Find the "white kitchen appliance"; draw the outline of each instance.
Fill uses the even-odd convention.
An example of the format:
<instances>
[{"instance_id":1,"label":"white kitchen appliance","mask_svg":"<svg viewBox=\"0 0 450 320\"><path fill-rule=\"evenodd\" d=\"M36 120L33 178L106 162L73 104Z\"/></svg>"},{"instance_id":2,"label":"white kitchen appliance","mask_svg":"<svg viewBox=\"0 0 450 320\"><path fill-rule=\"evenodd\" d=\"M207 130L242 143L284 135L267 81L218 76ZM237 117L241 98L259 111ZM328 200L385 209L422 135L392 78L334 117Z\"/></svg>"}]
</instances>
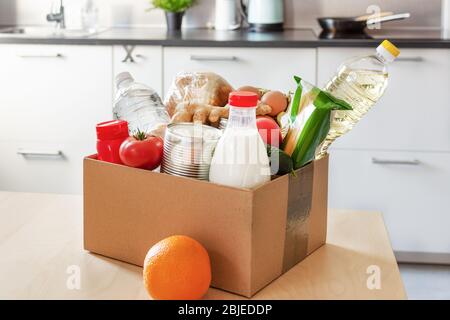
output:
<instances>
[{"instance_id":1,"label":"white kitchen appliance","mask_svg":"<svg viewBox=\"0 0 450 320\"><path fill-rule=\"evenodd\" d=\"M215 22L214 26L216 30L233 30L238 29L241 25L241 21L238 4L237 0L216 0L215 7Z\"/></svg>"},{"instance_id":2,"label":"white kitchen appliance","mask_svg":"<svg viewBox=\"0 0 450 320\"><path fill-rule=\"evenodd\" d=\"M240 0L241 4L242 11L252 31L260 32L269 31L279 31L283 30L284 18L284 0Z\"/></svg>"}]
</instances>

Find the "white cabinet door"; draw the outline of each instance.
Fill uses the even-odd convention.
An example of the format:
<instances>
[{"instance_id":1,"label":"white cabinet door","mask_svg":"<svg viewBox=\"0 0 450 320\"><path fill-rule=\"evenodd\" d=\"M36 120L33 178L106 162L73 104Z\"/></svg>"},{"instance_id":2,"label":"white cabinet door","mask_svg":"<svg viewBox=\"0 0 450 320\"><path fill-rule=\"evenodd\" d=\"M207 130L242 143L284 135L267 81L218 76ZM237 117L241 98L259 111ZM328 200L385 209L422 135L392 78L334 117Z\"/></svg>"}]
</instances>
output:
<instances>
[{"instance_id":1,"label":"white cabinet door","mask_svg":"<svg viewBox=\"0 0 450 320\"><path fill-rule=\"evenodd\" d=\"M245 85L250 85L269 89L287 91L294 89L295 83L292 76L297 75L312 83L316 83L316 49L292 49L240 48L187 48L165 47L164 52L164 90L167 92L173 79L178 73L186 71L207 71L214 72L222 76L235 88Z\"/></svg>"},{"instance_id":2,"label":"white cabinet door","mask_svg":"<svg viewBox=\"0 0 450 320\"><path fill-rule=\"evenodd\" d=\"M83 158L87 155L95 153L91 144L81 141L38 141L31 139L25 141L10 141L6 142L0 141L0 148L1 152L0 163L0 190L23 192L54 193L65 193L78 194L82 192L83 170Z\"/></svg>"},{"instance_id":3,"label":"white cabinet door","mask_svg":"<svg viewBox=\"0 0 450 320\"><path fill-rule=\"evenodd\" d=\"M450 221L450 153L426 153L334 150L330 154L329 201L330 207L335 208L379 211L383 213L394 250L398 251L443 253L450 253L450 235L449 231Z\"/></svg>"},{"instance_id":4,"label":"white cabinet door","mask_svg":"<svg viewBox=\"0 0 450 320\"><path fill-rule=\"evenodd\" d=\"M113 52L114 56L114 60L113 64L114 68L114 75L126 71L130 72L136 81L147 85L154 89L159 95L162 95L162 83L163 79L162 66L162 47L158 46L114 46ZM114 93L115 91L115 83L114 86Z\"/></svg>"},{"instance_id":5,"label":"white cabinet door","mask_svg":"<svg viewBox=\"0 0 450 320\"><path fill-rule=\"evenodd\" d=\"M96 136L95 131L95 124L112 118L112 48L108 46L13 45L0 45L0 69L2 73L0 80L0 112L2 116L2 124L0 128L0 141L3 145L1 152L4 159L0 164L0 189L5 190L53 192L81 192L82 163L81 159L84 155L95 153ZM51 153L58 149L64 153L62 157L46 156L23 156L16 153L22 150L40 153Z\"/></svg>"},{"instance_id":6,"label":"white cabinet door","mask_svg":"<svg viewBox=\"0 0 450 320\"><path fill-rule=\"evenodd\" d=\"M355 127L352 131L337 140L333 146L337 148L361 149L398 150L409 151L413 150L432 151L450 151L450 49L403 49L399 58L389 66L390 77L389 84L385 94L373 108ZM341 62L355 55L372 54L375 48L366 49L356 48L318 48L318 83L322 86L331 78Z\"/></svg>"}]
</instances>

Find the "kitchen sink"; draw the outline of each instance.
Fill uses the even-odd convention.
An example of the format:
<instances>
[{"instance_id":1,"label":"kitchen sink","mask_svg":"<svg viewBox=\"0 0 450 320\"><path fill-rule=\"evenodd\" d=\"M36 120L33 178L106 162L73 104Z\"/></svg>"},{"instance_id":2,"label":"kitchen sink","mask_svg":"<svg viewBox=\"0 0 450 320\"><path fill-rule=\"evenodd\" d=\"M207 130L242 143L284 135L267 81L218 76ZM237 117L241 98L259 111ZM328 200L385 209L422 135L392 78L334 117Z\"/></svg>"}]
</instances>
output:
<instances>
[{"instance_id":1,"label":"kitchen sink","mask_svg":"<svg viewBox=\"0 0 450 320\"><path fill-rule=\"evenodd\" d=\"M39 38L84 38L92 36L97 34L106 30L106 29L93 32L86 31L81 29L57 29L54 27L28 27L14 26L12 27L4 27L0 28L0 37L21 37L28 38L26 37Z\"/></svg>"}]
</instances>

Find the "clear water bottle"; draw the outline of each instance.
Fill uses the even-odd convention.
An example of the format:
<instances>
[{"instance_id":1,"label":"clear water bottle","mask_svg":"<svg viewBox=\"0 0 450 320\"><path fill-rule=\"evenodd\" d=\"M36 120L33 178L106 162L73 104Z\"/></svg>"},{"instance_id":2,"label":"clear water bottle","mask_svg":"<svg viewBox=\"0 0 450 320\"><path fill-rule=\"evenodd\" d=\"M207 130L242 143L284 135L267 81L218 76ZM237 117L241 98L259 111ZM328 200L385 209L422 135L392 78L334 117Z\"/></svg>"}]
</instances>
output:
<instances>
[{"instance_id":1,"label":"clear water bottle","mask_svg":"<svg viewBox=\"0 0 450 320\"><path fill-rule=\"evenodd\" d=\"M165 106L156 91L146 85L135 82L133 78L129 72L124 72L117 75L115 79L117 90L113 111L115 119L124 120L128 122L129 130L132 135L139 130L143 132L150 133L155 130L158 130L163 125L170 123L170 118Z\"/></svg>"},{"instance_id":2,"label":"clear water bottle","mask_svg":"<svg viewBox=\"0 0 450 320\"><path fill-rule=\"evenodd\" d=\"M334 111L332 117L330 130L326 138L318 150L315 158L321 158L326 154L329 147L337 138L350 131L354 126L371 108L383 95L388 84L388 64L394 61L400 53L399 49L386 39L377 48L375 53L372 55L353 58L343 63L339 68L337 73L328 83L325 87L326 91L332 94L336 97L342 99L351 105L354 110L348 111Z\"/></svg>"}]
</instances>

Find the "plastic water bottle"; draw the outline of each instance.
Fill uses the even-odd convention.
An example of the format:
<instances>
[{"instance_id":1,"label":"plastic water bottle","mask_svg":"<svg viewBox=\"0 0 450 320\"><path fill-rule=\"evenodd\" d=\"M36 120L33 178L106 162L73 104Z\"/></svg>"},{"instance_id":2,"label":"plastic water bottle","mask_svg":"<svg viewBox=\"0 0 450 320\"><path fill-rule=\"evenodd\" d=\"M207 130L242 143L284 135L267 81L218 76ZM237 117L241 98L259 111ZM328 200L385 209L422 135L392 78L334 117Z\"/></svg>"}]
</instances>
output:
<instances>
[{"instance_id":1,"label":"plastic water bottle","mask_svg":"<svg viewBox=\"0 0 450 320\"><path fill-rule=\"evenodd\" d=\"M170 118L165 106L156 91L146 85L135 82L133 78L129 72L124 72L117 75L115 80L117 88L116 96L113 111L115 119L124 120L128 122L130 134L134 134L138 130L149 133L170 122Z\"/></svg>"},{"instance_id":2,"label":"plastic water bottle","mask_svg":"<svg viewBox=\"0 0 450 320\"><path fill-rule=\"evenodd\" d=\"M326 154L329 147L337 138L350 131L354 126L371 108L383 95L388 84L388 64L394 61L400 53L399 49L386 39L376 48L376 53L372 55L353 58L343 63L339 68L337 73L328 83L325 87L326 91L332 94L336 97L342 99L351 105L354 110L346 111L334 111L332 116L330 129L328 134L322 145L318 149L316 158L321 158Z\"/></svg>"}]
</instances>

